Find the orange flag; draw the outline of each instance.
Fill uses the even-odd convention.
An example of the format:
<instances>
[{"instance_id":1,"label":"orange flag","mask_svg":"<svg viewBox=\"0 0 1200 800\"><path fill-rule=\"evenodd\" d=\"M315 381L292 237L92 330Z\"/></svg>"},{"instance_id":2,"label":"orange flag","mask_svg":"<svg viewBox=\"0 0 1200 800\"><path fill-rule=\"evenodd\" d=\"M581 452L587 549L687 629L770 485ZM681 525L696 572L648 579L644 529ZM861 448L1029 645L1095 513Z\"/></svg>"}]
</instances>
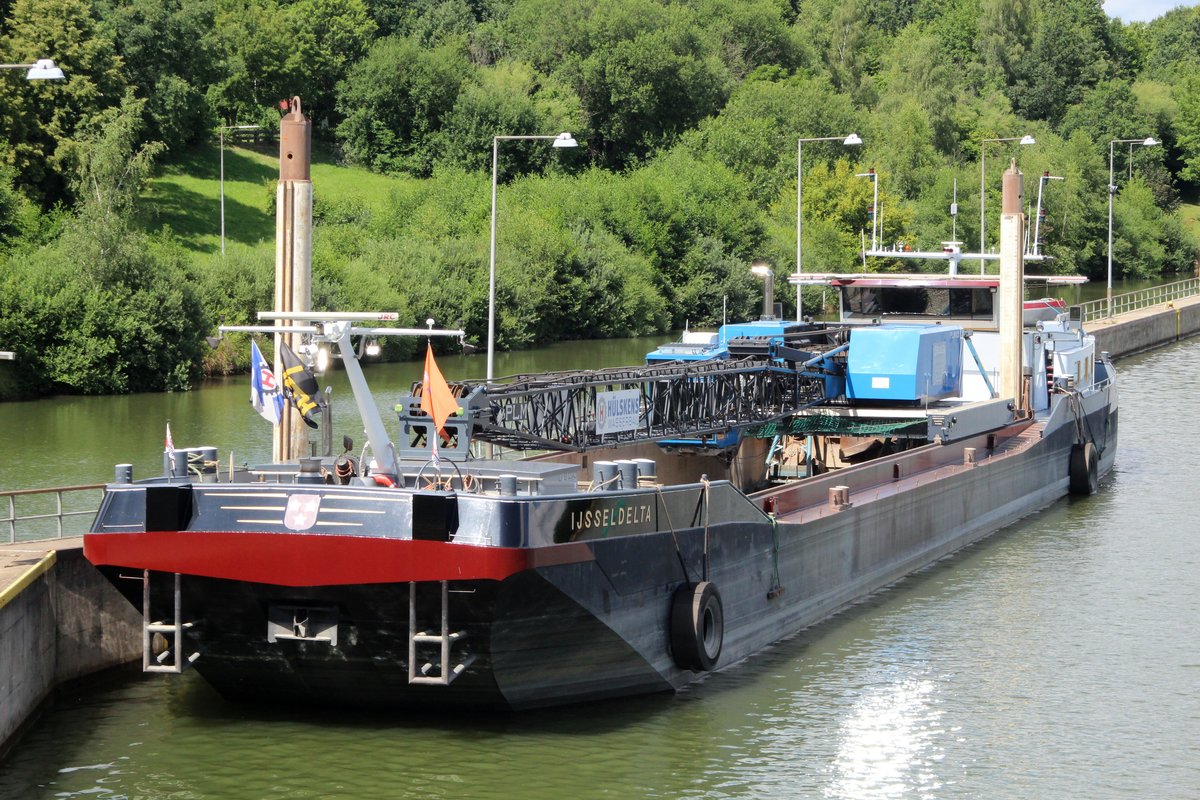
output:
<instances>
[{"instance_id":1,"label":"orange flag","mask_svg":"<svg viewBox=\"0 0 1200 800\"><path fill-rule=\"evenodd\" d=\"M446 419L457 410L458 404L434 359L431 345L427 345L427 350L422 385L421 408L433 418L435 429L443 433Z\"/></svg>"}]
</instances>

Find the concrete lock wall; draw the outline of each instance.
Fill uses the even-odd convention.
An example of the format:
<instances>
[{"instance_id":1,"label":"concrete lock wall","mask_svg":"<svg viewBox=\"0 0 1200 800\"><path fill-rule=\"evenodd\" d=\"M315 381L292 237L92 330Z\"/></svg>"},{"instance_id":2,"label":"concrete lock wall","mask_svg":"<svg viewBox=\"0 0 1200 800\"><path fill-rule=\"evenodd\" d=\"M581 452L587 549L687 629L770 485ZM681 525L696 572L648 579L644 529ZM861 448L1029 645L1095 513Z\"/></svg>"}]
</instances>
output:
<instances>
[{"instance_id":1,"label":"concrete lock wall","mask_svg":"<svg viewBox=\"0 0 1200 800\"><path fill-rule=\"evenodd\" d=\"M80 548L62 549L43 558L0 598L0 758L28 721L59 684L135 660L141 656L141 618L135 609L86 561Z\"/></svg>"},{"instance_id":2,"label":"concrete lock wall","mask_svg":"<svg viewBox=\"0 0 1200 800\"><path fill-rule=\"evenodd\" d=\"M1096 336L1098 350L1109 352L1115 359L1163 345L1200 332L1200 299L1190 298L1123 315L1118 323L1093 323L1087 326L1088 331Z\"/></svg>"}]
</instances>

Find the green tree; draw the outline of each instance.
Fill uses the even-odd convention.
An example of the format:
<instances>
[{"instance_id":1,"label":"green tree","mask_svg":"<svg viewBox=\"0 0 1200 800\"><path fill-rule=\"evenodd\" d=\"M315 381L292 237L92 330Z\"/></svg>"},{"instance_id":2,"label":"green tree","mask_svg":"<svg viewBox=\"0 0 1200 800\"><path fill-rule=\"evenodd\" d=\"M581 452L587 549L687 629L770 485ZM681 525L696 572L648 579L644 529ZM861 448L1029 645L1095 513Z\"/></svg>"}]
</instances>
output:
<instances>
[{"instance_id":1,"label":"green tree","mask_svg":"<svg viewBox=\"0 0 1200 800\"><path fill-rule=\"evenodd\" d=\"M882 172L889 175L890 189L907 198L914 198L920 195L931 180L939 162L934 146L933 126L925 109L919 101L909 96L889 97L882 106L881 112L871 117L872 128L865 135L871 143L869 151Z\"/></svg>"},{"instance_id":2,"label":"green tree","mask_svg":"<svg viewBox=\"0 0 1200 800\"><path fill-rule=\"evenodd\" d=\"M714 158L748 181L750 194L763 208L773 201L781 189L795 174L795 152L798 138L845 135L858 128L857 115L848 96L837 93L826 79L797 76L785 78L772 74L763 79L749 79L741 84L718 115L702 122L696 131L685 137L689 147ZM805 147L804 154L809 163L831 157L842 149L841 144L813 143Z\"/></svg>"},{"instance_id":3,"label":"green tree","mask_svg":"<svg viewBox=\"0 0 1200 800\"><path fill-rule=\"evenodd\" d=\"M1111 74L1113 68L1108 37L1108 21L1099 0L1043 0L1030 48L1021 60L1017 70L1018 80L1007 90L1014 106L1023 116L1057 123L1071 105L1079 102L1085 90Z\"/></svg>"},{"instance_id":4,"label":"green tree","mask_svg":"<svg viewBox=\"0 0 1200 800\"><path fill-rule=\"evenodd\" d=\"M469 75L469 67L461 49L447 44L427 50L411 39L391 37L376 42L365 57L352 67L338 89L338 107L343 119L337 129L337 136L348 160L381 171L401 171L420 176L429 175L435 158L434 138L457 101L462 83Z\"/></svg>"},{"instance_id":5,"label":"green tree","mask_svg":"<svg viewBox=\"0 0 1200 800\"><path fill-rule=\"evenodd\" d=\"M1167 220L1175 218L1165 216L1155 203L1152 191L1137 175L1124 185L1114 199L1113 267L1114 277L1157 278L1174 269L1178 262L1172 258L1168 246L1172 238L1167 230Z\"/></svg>"},{"instance_id":6,"label":"green tree","mask_svg":"<svg viewBox=\"0 0 1200 800\"><path fill-rule=\"evenodd\" d=\"M841 91L853 94L859 90L863 79L870 66L865 57L869 51L870 32L865 23L865 15L859 0L850 0L845 3L839 4L829 20L830 36L826 59L834 85Z\"/></svg>"},{"instance_id":7,"label":"green tree","mask_svg":"<svg viewBox=\"0 0 1200 800\"><path fill-rule=\"evenodd\" d=\"M1078 129L1097 142L1106 143L1113 138L1130 138L1155 133L1154 122L1142 113L1138 100L1130 83L1123 80L1102 81L1085 93L1080 102L1067 109L1058 132L1068 137Z\"/></svg>"},{"instance_id":8,"label":"green tree","mask_svg":"<svg viewBox=\"0 0 1200 800\"><path fill-rule=\"evenodd\" d=\"M107 113L101 123L83 133L74 151L79 167L77 191L81 199L78 220L51 243L9 263L0 290L0 333L21 355L24 383L41 391L100 393L186 388L198 372L201 339L207 327L192 287L193 281L181 250L169 240L152 239L128 226L128 211L147 172L156 147L138 144L144 101L127 96L121 107Z\"/></svg>"},{"instance_id":9,"label":"green tree","mask_svg":"<svg viewBox=\"0 0 1200 800\"><path fill-rule=\"evenodd\" d=\"M1182 163L1180 178L1193 184L1200 184L1200 72L1190 76L1175 87L1175 94L1178 105L1178 113L1174 120L1174 132Z\"/></svg>"},{"instance_id":10,"label":"green tree","mask_svg":"<svg viewBox=\"0 0 1200 800\"><path fill-rule=\"evenodd\" d=\"M285 8L284 18L290 35L289 54L286 67L289 78L288 96L300 94L309 117L318 125L334 122L335 91L338 84L345 76L351 66L362 58L370 44L377 27L368 14L363 0L298 0Z\"/></svg>"},{"instance_id":11,"label":"green tree","mask_svg":"<svg viewBox=\"0 0 1200 800\"><path fill-rule=\"evenodd\" d=\"M207 86L206 95L209 106L226 123L248 123L265 121L264 110L277 108L279 102L294 95L292 82L287 69L288 60L292 53L289 37L280 33L289 30L286 10L273 0L216 0L215 34L218 57L216 68L217 78Z\"/></svg>"},{"instance_id":12,"label":"green tree","mask_svg":"<svg viewBox=\"0 0 1200 800\"><path fill-rule=\"evenodd\" d=\"M719 40L721 57L732 76L740 81L760 66L769 65L792 69L806 63L806 54L800 41L790 33L786 20L791 8L785 0L688 0L687 4L695 10L695 24Z\"/></svg>"},{"instance_id":13,"label":"green tree","mask_svg":"<svg viewBox=\"0 0 1200 800\"><path fill-rule=\"evenodd\" d=\"M124 66L124 75L140 96L146 98L147 138L161 141L170 148L177 149L200 140L211 128L212 120L205 93L208 84L215 79L218 48L214 31L216 8L214 0L106 0L99 5L104 30L115 44Z\"/></svg>"},{"instance_id":14,"label":"green tree","mask_svg":"<svg viewBox=\"0 0 1200 800\"><path fill-rule=\"evenodd\" d=\"M526 59L540 71L555 76L574 90L581 100L590 130L584 132L591 150L604 165L621 167L646 156L657 149L670 146L681 133L717 110L726 99L730 86L729 72L718 56L716 42L694 24L693 12L685 6L642 0L527 0L514 6L502 25L503 46L511 55Z\"/></svg>"},{"instance_id":15,"label":"green tree","mask_svg":"<svg viewBox=\"0 0 1200 800\"><path fill-rule=\"evenodd\" d=\"M983 0L978 26L977 45L983 63L985 74L994 76L998 85L1012 85L1017 80L1018 68L1031 46L1031 36L1033 25L1033 8L1030 0Z\"/></svg>"},{"instance_id":16,"label":"green tree","mask_svg":"<svg viewBox=\"0 0 1200 800\"><path fill-rule=\"evenodd\" d=\"M1140 43L1145 69L1152 75L1162 79L1171 79L1178 75L1196 72L1200 65L1200 7L1192 6L1186 8L1182 5L1143 26L1133 26L1134 34Z\"/></svg>"},{"instance_id":17,"label":"green tree","mask_svg":"<svg viewBox=\"0 0 1200 800\"><path fill-rule=\"evenodd\" d=\"M445 117L438 133L436 149L440 163L468 169L490 169L492 140L495 135L551 135L563 131L579 131L583 116L578 97L553 79L537 75L527 63L516 61L503 61L492 67L475 71L476 81L465 82L452 109ZM548 147L546 142L518 141L505 142L500 166L502 179L551 164L578 161L569 153Z\"/></svg>"}]
</instances>

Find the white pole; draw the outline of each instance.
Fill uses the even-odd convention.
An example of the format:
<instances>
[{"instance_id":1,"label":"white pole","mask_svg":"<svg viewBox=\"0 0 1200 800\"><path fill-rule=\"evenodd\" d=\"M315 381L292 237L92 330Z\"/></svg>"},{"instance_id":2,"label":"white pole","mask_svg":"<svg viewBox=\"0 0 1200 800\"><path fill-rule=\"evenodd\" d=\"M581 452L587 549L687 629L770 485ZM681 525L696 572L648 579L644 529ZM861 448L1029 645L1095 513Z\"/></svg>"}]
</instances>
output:
<instances>
[{"instance_id":1,"label":"white pole","mask_svg":"<svg viewBox=\"0 0 1200 800\"><path fill-rule=\"evenodd\" d=\"M224 180L224 126L219 131L220 139L220 252L223 257L225 254L225 213Z\"/></svg>"},{"instance_id":2,"label":"white pole","mask_svg":"<svg viewBox=\"0 0 1200 800\"><path fill-rule=\"evenodd\" d=\"M493 137L493 154L491 196L491 212L490 235L488 314L488 333L486 378L490 382L494 376L495 328L495 293L496 271L496 233L497 211L498 155L499 137Z\"/></svg>"},{"instance_id":3,"label":"white pole","mask_svg":"<svg viewBox=\"0 0 1200 800\"><path fill-rule=\"evenodd\" d=\"M796 267L797 275L802 275L802 146L803 140L798 140L797 147L797 244ZM796 321L800 322L802 318L802 284L796 283Z\"/></svg>"},{"instance_id":4,"label":"white pole","mask_svg":"<svg viewBox=\"0 0 1200 800\"><path fill-rule=\"evenodd\" d=\"M1041 209L1043 188L1048 179L1045 175L1039 177L1039 184L1037 202L1035 214L1035 224L1033 237L1032 252L1034 255L1038 255L1038 241L1040 234L1040 225Z\"/></svg>"},{"instance_id":5,"label":"white pole","mask_svg":"<svg viewBox=\"0 0 1200 800\"><path fill-rule=\"evenodd\" d=\"M875 213L873 215L873 227L872 250L877 250L879 234L882 234L882 229L879 212L878 187L879 178L878 173L873 171L873 208Z\"/></svg>"},{"instance_id":6,"label":"white pole","mask_svg":"<svg viewBox=\"0 0 1200 800\"><path fill-rule=\"evenodd\" d=\"M1107 247L1107 269L1106 298L1107 316L1111 319L1112 313L1113 281L1112 250L1113 228L1113 196L1115 192L1114 179L1114 141L1110 141L1110 168L1108 186L1108 224Z\"/></svg>"},{"instance_id":7,"label":"white pole","mask_svg":"<svg viewBox=\"0 0 1200 800\"><path fill-rule=\"evenodd\" d=\"M985 233L986 220L985 209L985 187L986 183L985 162L985 154L987 139L981 141L981 174L980 197L980 260L979 264L980 270L980 275L984 274L985 268L985 260L983 256L985 253L985 244L986 240Z\"/></svg>"}]
</instances>

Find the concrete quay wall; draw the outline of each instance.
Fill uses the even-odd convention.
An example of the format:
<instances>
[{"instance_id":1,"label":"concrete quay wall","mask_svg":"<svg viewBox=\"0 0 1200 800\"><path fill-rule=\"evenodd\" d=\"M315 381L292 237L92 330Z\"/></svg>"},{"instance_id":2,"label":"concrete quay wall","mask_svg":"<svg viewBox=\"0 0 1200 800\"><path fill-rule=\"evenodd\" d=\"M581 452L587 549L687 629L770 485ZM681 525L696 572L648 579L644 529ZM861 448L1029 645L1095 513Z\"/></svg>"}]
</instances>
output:
<instances>
[{"instance_id":1,"label":"concrete quay wall","mask_svg":"<svg viewBox=\"0 0 1200 800\"><path fill-rule=\"evenodd\" d=\"M1112 320L1094 321L1086 325L1086 330L1095 336L1099 350L1108 352L1116 359L1177 341L1200 332L1200 296L1170 302L1157 306L1115 316Z\"/></svg>"},{"instance_id":2,"label":"concrete quay wall","mask_svg":"<svg viewBox=\"0 0 1200 800\"><path fill-rule=\"evenodd\" d=\"M0 759L59 685L111 667L125 664L141 657L141 618L134 608L116 591L84 557L79 539L41 544L40 551L30 544L0 548Z\"/></svg>"}]
</instances>

